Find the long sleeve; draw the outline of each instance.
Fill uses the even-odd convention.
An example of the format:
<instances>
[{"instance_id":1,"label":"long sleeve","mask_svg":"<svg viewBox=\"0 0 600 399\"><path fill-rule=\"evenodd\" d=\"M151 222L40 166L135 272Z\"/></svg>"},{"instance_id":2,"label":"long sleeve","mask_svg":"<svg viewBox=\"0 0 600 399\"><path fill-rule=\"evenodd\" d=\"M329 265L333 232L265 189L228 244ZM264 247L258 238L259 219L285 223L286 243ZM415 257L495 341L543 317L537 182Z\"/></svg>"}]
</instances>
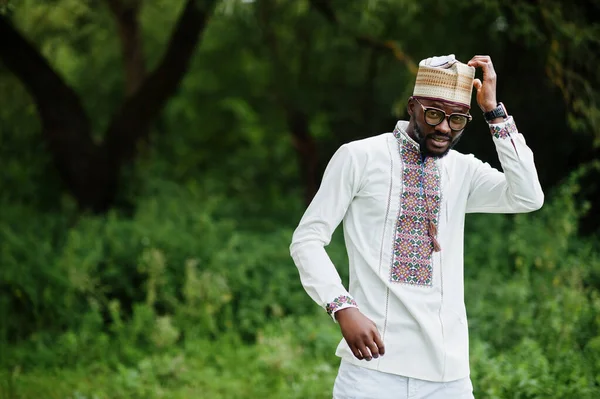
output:
<instances>
[{"instance_id":1,"label":"long sleeve","mask_svg":"<svg viewBox=\"0 0 600 399\"><path fill-rule=\"evenodd\" d=\"M519 133L511 116L504 123L489 125L502 167L503 173L493 168L488 164L473 158L473 165L475 169L469 190L469 195L466 209L466 213L519 213L537 210L543 205L544 195L540 184L531 149L527 146L523 135Z\"/></svg>"},{"instance_id":2,"label":"long sleeve","mask_svg":"<svg viewBox=\"0 0 600 399\"><path fill-rule=\"evenodd\" d=\"M293 235L290 250L291 255L298 269L302 285L311 298L328 312L335 321L334 312L347 307L357 307L356 302L344 287L338 272L325 250L325 246L329 245L333 233L342 220L352 200L358 191L360 183L360 169L347 143L339 148L330 161L326 169L319 189L303 216Z\"/></svg>"}]
</instances>

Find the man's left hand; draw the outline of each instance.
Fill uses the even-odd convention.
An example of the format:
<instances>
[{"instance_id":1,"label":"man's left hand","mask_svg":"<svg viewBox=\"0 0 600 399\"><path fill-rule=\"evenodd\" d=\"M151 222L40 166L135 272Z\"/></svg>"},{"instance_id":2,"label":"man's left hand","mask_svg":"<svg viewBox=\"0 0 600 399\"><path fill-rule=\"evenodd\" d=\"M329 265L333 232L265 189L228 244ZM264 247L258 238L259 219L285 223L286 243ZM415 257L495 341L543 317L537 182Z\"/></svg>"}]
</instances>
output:
<instances>
[{"instance_id":1,"label":"man's left hand","mask_svg":"<svg viewBox=\"0 0 600 399\"><path fill-rule=\"evenodd\" d=\"M476 97L479 106L483 112L488 112L497 107L496 90L497 76L490 57L486 55L476 55L466 64L476 68L481 68L483 73L483 81L479 79L474 79L473 84L477 91Z\"/></svg>"}]
</instances>

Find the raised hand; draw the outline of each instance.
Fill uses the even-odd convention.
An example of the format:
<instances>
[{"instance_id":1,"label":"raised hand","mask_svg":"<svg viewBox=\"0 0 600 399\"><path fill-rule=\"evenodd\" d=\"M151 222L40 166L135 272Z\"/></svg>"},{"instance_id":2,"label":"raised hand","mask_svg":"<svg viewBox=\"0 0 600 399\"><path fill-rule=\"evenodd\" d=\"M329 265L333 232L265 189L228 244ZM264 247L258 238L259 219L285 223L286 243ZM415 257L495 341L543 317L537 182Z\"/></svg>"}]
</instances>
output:
<instances>
[{"instance_id":1,"label":"raised hand","mask_svg":"<svg viewBox=\"0 0 600 399\"><path fill-rule=\"evenodd\" d=\"M479 79L474 79L473 84L477 91L477 103L484 113L493 110L497 105L496 92L497 76L490 57L486 55L476 55L466 64L476 68L481 68L483 73L483 81Z\"/></svg>"}]
</instances>

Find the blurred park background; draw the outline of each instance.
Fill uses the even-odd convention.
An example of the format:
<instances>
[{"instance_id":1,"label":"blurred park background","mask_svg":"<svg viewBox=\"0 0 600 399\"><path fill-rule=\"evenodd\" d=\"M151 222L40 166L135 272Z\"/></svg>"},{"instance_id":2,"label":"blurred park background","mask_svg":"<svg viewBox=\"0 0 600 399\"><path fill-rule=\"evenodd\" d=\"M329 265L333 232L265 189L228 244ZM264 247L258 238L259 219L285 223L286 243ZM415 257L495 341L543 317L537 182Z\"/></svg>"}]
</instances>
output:
<instances>
[{"instance_id":1,"label":"blurred park background","mask_svg":"<svg viewBox=\"0 0 600 399\"><path fill-rule=\"evenodd\" d=\"M600 173L597 159L600 152L600 1L545 0L0 0L0 399L298 398L329 399L339 360L333 354L341 335L336 324L304 293L288 251L291 234L316 188L328 159L343 142L391 131L397 119L406 118L405 106L420 58L452 53L465 63L475 54L490 54L498 75L498 99L504 102L533 150L547 200L541 211L525 215L470 215L467 220L465 252L466 300L471 332L472 374L476 398L600 398ZM490 134L474 101L473 119L457 149L499 166ZM339 229L328 249L343 278L347 279L344 247Z\"/></svg>"}]
</instances>

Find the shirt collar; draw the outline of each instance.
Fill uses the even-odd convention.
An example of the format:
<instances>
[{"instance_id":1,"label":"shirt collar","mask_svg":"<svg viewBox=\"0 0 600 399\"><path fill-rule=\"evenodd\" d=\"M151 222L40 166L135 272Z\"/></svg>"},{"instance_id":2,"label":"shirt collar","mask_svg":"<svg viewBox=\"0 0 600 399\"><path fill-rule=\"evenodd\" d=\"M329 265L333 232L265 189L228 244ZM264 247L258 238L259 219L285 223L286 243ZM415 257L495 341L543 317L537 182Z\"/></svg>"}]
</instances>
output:
<instances>
[{"instance_id":1,"label":"shirt collar","mask_svg":"<svg viewBox=\"0 0 600 399\"><path fill-rule=\"evenodd\" d=\"M416 150L420 152L420 144L413 140L407 132L406 130L408 127L409 122L407 121L399 120L397 123L393 132L396 138L400 140L401 139L406 142L410 145Z\"/></svg>"}]
</instances>

